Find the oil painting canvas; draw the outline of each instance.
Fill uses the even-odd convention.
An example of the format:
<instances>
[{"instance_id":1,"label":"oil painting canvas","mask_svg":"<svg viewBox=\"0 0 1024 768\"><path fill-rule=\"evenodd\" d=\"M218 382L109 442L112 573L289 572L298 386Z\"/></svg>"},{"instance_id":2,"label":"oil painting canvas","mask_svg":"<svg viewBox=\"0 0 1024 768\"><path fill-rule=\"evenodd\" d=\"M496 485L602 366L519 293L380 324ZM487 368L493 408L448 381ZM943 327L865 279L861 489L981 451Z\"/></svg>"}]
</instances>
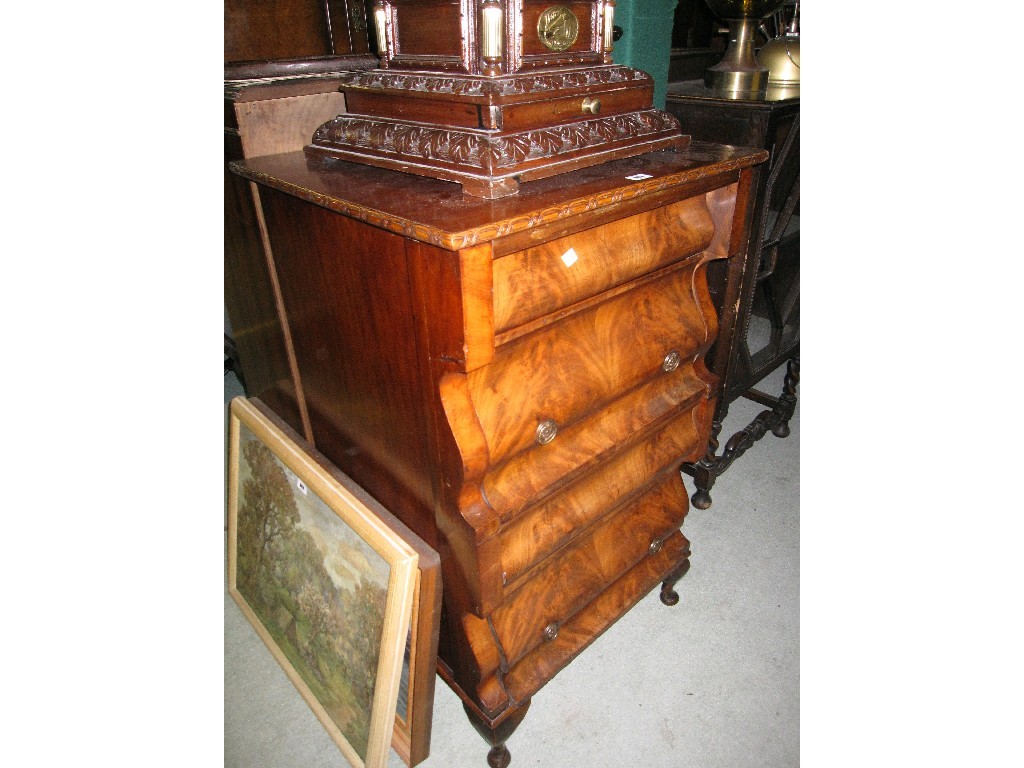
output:
<instances>
[{"instance_id":1,"label":"oil painting canvas","mask_svg":"<svg viewBox=\"0 0 1024 768\"><path fill-rule=\"evenodd\" d=\"M241 397L232 404L232 459L229 480L229 580L233 596L352 764L359 766L384 766L400 690L415 589L417 553L378 520L366 506L313 461Z\"/></svg>"}]
</instances>

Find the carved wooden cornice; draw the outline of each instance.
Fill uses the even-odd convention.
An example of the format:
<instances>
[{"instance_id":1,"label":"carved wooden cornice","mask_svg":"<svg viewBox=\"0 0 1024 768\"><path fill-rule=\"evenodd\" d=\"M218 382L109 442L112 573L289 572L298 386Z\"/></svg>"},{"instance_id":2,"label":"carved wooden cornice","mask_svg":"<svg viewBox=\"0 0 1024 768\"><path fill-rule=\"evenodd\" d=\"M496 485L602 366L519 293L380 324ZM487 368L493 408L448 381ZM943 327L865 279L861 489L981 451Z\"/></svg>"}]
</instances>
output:
<instances>
[{"instance_id":1,"label":"carved wooden cornice","mask_svg":"<svg viewBox=\"0 0 1024 768\"><path fill-rule=\"evenodd\" d=\"M563 125L508 134L496 134L483 131L433 127L419 124L346 115L341 115L318 128L310 144L324 151L370 153L376 156L404 158L420 163L438 162L456 171L491 174L515 171L523 165L625 140L668 134L680 135L680 124L672 114L655 109L576 122Z\"/></svg>"},{"instance_id":2,"label":"carved wooden cornice","mask_svg":"<svg viewBox=\"0 0 1024 768\"><path fill-rule=\"evenodd\" d=\"M420 95L503 97L587 88L618 84L639 84L654 83L647 73L622 66L607 67L532 74L521 74L496 78L448 75L423 72L404 72L389 70L376 70L346 73L341 82L343 88L361 89L397 93L413 93Z\"/></svg>"}]
</instances>

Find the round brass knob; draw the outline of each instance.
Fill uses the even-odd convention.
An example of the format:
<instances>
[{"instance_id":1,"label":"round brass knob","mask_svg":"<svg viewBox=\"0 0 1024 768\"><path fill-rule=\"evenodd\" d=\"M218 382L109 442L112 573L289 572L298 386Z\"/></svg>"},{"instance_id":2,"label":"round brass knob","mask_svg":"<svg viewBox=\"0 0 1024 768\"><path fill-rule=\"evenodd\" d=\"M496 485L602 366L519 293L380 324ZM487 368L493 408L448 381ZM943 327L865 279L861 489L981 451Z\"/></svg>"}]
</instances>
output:
<instances>
[{"instance_id":1,"label":"round brass knob","mask_svg":"<svg viewBox=\"0 0 1024 768\"><path fill-rule=\"evenodd\" d=\"M679 352L675 350L671 350L665 357L663 361L662 367L665 372L671 372L679 367L681 360L681 356Z\"/></svg>"},{"instance_id":2,"label":"round brass knob","mask_svg":"<svg viewBox=\"0 0 1024 768\"><path fill-rule=\"evenodd\" d=\"M549 623L544 629L543 632L544 639L547 641L553 641L558 635L560 627L558 621Z\"/></svg>"},{"instance_id":3,"label":"round brass knob","mask_svg":"<svg viewBox=\"0 0 1024 768\"><path fill-rule=\"evenodd\" d=\"M543 445L551 442L557 434L558 427L555 421L547 419L539 424L536 431L536 437L538 444Z\"/></svg>"},{"instance_id":4,"label":"round brass knob","mask_svg":"<svg viewBox=\"0 0 1024 768\"><path fill-rule=\"evenodd\" d=\"M600 100L587 97L582 101L582 111L587 114L596 115L599 113L601 106Z\"/></svg>"},{"instance_id":5,"label":"round brass knob","mask_svg":"<svg viewBox=\"0 0 1024 768\"><path fill-rule=\"evenodd\" d=\"M649 549L649 554L654 555L661 551L664 543L663 539L656 539L651 542Z\"/></svg>"}]
</instances>

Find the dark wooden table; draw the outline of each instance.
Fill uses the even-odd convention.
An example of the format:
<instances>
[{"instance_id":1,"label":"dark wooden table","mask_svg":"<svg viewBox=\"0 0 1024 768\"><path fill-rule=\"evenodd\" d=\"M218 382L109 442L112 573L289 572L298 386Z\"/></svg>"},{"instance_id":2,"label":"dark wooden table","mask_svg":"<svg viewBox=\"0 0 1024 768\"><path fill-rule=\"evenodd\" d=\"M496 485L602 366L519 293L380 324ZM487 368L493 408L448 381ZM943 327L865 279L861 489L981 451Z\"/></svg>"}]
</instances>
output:
<instances>
[{"instance_id":1,"label":"dark wooden table","mask_svg":"<svg viewBox=\"0 0 1024 768\"><path fill-rule=\"evenodd\" d=\"M723 381L707 454L698 462L683 464L683 470L694 477L696 491L691 500L701 510L711 505L710 490L718 476L769 430L780 438L789 435L789 421L795 409L799 366L799 88L770 87L764 95L739 97L706 89L700 80L669 83L665 108L679 119L683 130L697 140L768 149L770 161L759 169L744 258L709 266L709 284L724 325L731 322L735 326L730 333L721 332L723 343L731 338L730 348L711 357L713 370ZM749 425L730 437L720 454L718 438L731 403L742 396L768 407ZM783 363L788 367L781 395L772 397L754 387Z\"/></svg>"}]
</instances>

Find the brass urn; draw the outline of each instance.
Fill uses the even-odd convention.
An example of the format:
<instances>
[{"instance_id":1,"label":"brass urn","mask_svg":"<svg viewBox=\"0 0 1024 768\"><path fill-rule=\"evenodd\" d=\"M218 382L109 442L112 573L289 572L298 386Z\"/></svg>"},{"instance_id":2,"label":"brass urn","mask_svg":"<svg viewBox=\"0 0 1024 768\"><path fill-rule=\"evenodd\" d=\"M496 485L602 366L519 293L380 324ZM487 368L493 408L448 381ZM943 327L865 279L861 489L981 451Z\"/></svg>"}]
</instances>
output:
<instances>
[{"instance_id":1,"label":"brass urn","mask_svg":"<svg viewBox=\"0 0 1024 768\"><path fill-rule=\"evenodd\" d=\"M728 23L730 31L729 43L723 59L705 72L705 87L731 92L758 92L766 90L768 83L769 69L758 63L755 52L755 36L759 21L772 14L784 4L784 0L706 0L707 6L720 18Z\"/></svg>"},{"instance_id":2,"label":"brass urn","mask_svg":"<svg viewBox=\"0 0 1024 768\"><path fill-rule=\"evenodd\" d=\"M796 2L792 19L786 30L763 46L757 56L758 62L769 69L769 86L798 87L800 83L800 46L799 23L799 2Z\"/></svg>"}]
</instances>

